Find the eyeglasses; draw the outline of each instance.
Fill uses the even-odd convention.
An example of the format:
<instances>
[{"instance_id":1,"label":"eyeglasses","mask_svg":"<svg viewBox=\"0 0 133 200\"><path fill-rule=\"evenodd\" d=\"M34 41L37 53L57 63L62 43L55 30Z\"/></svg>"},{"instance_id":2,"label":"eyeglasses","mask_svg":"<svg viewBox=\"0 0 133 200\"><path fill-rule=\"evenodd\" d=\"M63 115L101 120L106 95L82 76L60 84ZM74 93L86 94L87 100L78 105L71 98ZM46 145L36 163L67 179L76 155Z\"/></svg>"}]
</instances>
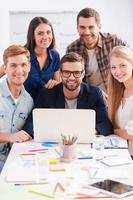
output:
<instances>
[{"instance_id":1,"label":"eyeglasses","mask_svg":"<svg viewBox=\"0 0 133 200\"><path fill-rule=\"evenodd\" d=\"M63 77L68 78L71 76L72 73L75 78L80 78L83 72L83 70L81 71L73 71L61 70Z\"/></svg>"}]
</instances>

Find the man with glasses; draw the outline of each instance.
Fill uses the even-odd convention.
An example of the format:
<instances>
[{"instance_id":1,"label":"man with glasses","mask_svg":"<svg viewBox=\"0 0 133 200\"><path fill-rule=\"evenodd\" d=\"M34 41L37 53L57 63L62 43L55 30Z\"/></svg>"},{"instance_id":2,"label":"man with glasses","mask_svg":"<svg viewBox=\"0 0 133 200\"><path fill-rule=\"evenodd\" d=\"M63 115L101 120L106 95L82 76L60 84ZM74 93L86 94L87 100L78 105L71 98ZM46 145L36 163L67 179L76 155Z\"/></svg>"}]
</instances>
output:
<instances>
[{"instance_id":1,"label":"man with glasses","mask_svg":"<svg viewBox=\"0 0 133 200\"><path fill-rule=\"evenodd\" d=\"M61 66L60 72L62 80L62 83L59 84L53 88L49 90L45 88L41 89L37 100L35 106L35 108L50 108L83 109L92 109L96 111L96 128L98 133L100 134L107 135L112 133L112 126L107 116L106 107L103 98L102 93L98 87L86 83L82 83L82 80L85 74L84 67L84 62L82 57L76 53L72 52L63 56L61 60ZM32 115L30 115L24 128L28 133L32 133L33 124L32 123ZM82 123L82 117L81 119L81 125Z\"/></svg>"}]
</instances>

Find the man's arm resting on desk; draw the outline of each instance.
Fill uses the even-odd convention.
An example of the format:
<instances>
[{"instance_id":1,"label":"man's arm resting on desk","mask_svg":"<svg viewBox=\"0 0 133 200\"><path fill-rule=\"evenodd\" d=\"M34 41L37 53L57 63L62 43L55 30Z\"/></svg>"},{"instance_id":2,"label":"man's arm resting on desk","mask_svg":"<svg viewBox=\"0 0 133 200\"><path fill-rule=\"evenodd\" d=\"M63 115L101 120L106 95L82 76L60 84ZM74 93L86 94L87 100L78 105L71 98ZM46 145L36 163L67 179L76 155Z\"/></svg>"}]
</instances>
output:
<instances>
[{"instance_id":1,"label":"man's arm resting on desk","mask_svg":"<svg viewBox=\"0 0 133 200\"><path fill-rule=\"evenodd\" d=\"M22 142L27 141L32 139L32 138L29 134L22 130L20 131L19 131L15 133L0 133L0 142L12 142L10 143L17 142Z\"/></svg>"}]
</instances>

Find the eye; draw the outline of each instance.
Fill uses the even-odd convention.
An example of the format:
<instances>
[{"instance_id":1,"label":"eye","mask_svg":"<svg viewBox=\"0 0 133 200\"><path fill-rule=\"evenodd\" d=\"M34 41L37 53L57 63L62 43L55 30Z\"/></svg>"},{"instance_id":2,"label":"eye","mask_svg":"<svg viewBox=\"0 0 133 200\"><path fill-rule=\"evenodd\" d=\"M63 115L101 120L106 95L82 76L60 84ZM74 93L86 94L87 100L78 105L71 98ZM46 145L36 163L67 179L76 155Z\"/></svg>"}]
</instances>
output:
<instances>
[{"instance_id":1,"label":"eye","mask_svg":"<svg viewBox=\"0 0 133 200\"><path fill-rule=\"evenodd\" d=\"M39 34L37 35L42 36L43 34L43 32L41 31L37 33Z\"/></svg>"},{"instance_id":2,"label":"eye","mask_svg":"<svg viewBox=\"0 0 133 200\"><path fill-rule=\"evenodd\" d=\"M23 64L20 66L25 67L27 66L27 63L21 63Z\"/></svg>"},{"instance_id":3,"label":"eye","mask_svg":"<svg viewBox=\"0 0 133 200\"><path fill-rule=\"evenodd\" d=\"M48 35L52 34L52 33L49 29L47 32Z\"/></svg>"},{"instance_id":4,"label":"eye","mask_svg":"<svg viewBox=\"0 0 133 200\"><path fill-rule=\"evenodd\" d=\"M80 26L78 27L82 30L85 30L85 27L84 26Z\"/></svg>"},{"instance_id":5,"label":"eye","mask_svg":"<svg viewBox=\"0 0 133 200\"><path fill-rule=\"evenodd\" d=\"M112 70L116 69L116 66L111 66L110 69Z\"/></svg>"},{"instance_id":6,"label":"eye","mask_svg":"<svg viewBox=\"0 0 133 200\"><path fill-rule=\"evenodd\" d=\"M15 68L16 66L16 64L15 63L11 63L10 66L11 68Z\"/></svg>"}]
</instances>

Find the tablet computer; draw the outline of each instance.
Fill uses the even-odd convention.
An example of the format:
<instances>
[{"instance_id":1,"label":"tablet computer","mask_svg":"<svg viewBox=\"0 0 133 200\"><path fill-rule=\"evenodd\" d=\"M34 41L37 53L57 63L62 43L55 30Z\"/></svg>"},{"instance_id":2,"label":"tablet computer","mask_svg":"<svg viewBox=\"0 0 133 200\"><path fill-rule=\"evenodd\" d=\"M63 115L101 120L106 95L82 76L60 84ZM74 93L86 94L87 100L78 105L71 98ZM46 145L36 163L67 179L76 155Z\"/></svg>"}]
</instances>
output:
<instances>
[{"instance_id":1,"label":"tablet computer","mask_svg":"<svg viewBox=\"0 0 133 200\"><path fill-rule=\"evenodd\" d=\"M104 193L105 193L118 198L122 198L129 195L133 194L133 185L128 185L121 182L114 181L114 180L107 179L105 180L94 183L90 185L89 186L93 188L98 189Z\"/></svg>"}]
</instances>

